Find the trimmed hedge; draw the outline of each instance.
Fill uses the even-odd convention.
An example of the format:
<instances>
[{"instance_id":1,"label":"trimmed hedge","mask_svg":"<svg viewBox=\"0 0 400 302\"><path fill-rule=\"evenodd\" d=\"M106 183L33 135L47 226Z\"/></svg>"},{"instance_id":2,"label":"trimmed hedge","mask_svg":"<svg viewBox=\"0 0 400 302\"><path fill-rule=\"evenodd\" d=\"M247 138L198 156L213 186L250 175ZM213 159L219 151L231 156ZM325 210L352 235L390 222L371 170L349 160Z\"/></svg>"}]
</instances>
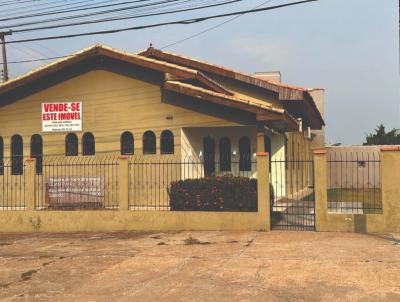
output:
<instances>
[{"instance_id":1,"label":"trimmed hedge","mask_svg":"<svg viewBox=\"0 0 400 302\"><path fill-rule=\"evenodd\" d=\"M257 199L257 180L241 177L223 176L225 177L210 177L198 179L190 179L172 182L169 190L170 206L172 211L234 211L253 212L257 211L258 206Z\"/></svg>"}]
</instances>

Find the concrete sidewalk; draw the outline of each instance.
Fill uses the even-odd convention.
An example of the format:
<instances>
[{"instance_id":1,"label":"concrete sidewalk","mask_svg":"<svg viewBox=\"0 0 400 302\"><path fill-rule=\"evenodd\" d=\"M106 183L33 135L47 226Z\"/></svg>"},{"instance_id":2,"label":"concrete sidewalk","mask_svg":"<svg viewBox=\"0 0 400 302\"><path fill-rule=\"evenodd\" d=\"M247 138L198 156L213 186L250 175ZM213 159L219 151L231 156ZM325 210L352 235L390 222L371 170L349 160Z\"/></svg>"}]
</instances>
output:
<instances>
[{"instance_id":1,"label":"concrete sidewalk","mask_svg":"<svg viewBox=\"0 0 400 302\"><path fill-rule=\"evenodd\" d=\"M0 234L0 301L200 301L400 301L400 245L396 245L390 235L367 235L343 233L285 232L181 232L177 233L121 233L99 234Z\"/></svg>"}]
</instances>

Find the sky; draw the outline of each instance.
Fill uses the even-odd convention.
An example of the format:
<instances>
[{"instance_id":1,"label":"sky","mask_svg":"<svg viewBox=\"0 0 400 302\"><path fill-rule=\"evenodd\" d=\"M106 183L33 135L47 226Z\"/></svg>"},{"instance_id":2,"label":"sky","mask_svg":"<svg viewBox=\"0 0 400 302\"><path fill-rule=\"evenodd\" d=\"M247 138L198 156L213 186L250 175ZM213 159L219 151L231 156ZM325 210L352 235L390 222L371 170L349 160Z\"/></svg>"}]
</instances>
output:
<instances>
[{"instance_id":1,"label":"sky","mask_svg":"<svg viewBox=\"0 0 400 302\"><path fill-rule=\"evenodd\" d=\"M248 73L260 71L282 71L282 82L308 88L325 88L326 92L325 104L326 140L327 144L339 143L346 144L361 144L365 139L366 134L372 132L378 124L384 124L388 129L400 128L399 33L399 0L319 0L319 1L292 7L246 15L197 37L170 47L165 50L204 60ZM219 24L227 19L218 19L190 25L178 25L107 35L77 38L64 40L9 44L8 49L8 61L67 55L96 43L101 43L127 51L135 52L147 48L151 42L156 48L160 48ZM124 27L245 9L252 9L267 0L244 0L234 5L171 16L156 17L116 22L79 28L60 29L21 35L15 34L10 38L16 40L21 38ZM12 76L20 75L44 63L27 63L25 64L10 64L9 69ZM272 0L267 5L286 3L292 1ZM0 15L8 14L3 8Z\"/></svg>"}]
</instances>

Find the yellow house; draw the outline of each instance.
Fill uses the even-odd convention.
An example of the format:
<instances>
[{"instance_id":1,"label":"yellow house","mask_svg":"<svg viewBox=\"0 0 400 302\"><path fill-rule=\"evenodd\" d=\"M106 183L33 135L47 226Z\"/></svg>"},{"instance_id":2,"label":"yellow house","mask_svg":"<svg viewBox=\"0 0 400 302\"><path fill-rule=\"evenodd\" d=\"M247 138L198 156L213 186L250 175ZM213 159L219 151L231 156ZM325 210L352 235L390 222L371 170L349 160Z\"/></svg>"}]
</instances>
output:
<instances>
[{"instance_id":1,"label":"yellow house","mask_svg":"<svg viewBox=\"0 0 400 302\"><path fill-rule=\"evenodd\" d=\"M68 160L96 155L127 155L145 160L152 159L172 158L191 163L190 167L180 166L171 179L227 174L255 177L255 152L270 151L272 160L307 159L311 156L311 130L321 131L324 125L323 117L311 90L292 86L235 71L224 67L165 52L151 47L144 51L134 54L121 51L101 45L96 45L21 76L0 85L0 179L4 183L7 172L12 176L24 175L23 157L36 157L36 171L38 175L44 174L43 165L47 158L67 156ZM143 176L137 174L129 180L132 186L144 187ZM146 206L150 203L139 193L137 206ZM283 191L287 179L275 184L275 191ZM159 188L150 194L167 194ZM166 174L159 172L158 184ZM44 187L48 180L42 179ZM158 201L167 198L158 196ZM116 195L109 200L118 199Z\"/></svg>"}]
</instances>

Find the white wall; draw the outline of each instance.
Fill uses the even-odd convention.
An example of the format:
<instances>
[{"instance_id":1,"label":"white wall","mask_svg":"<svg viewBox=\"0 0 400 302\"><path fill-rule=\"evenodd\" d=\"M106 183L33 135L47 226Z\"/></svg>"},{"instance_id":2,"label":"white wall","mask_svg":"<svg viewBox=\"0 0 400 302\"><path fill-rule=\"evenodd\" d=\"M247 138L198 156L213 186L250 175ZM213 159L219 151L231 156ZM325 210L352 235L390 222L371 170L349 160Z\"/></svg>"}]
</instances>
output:
<instances>
[{"instance_id":1,"label":"white wall","mask_svg":"<svg viewBox=\"0 0 400 302\"><path fill-rule=\"evenodd\" d=\"M257 131L256 127L246 126L235 126L231 127L211 127L185 128L181 129L182 159L184 161L200 162L203 158L204 153L203 146L203 139L209 135L215 142L215 152L216 164L215 171L217 175L230 174L237 176L256 177L256 166L255 162L256 160L255 155L257 148ZM219 140L224 136L229 137L231 144L231 149L232 153L236 153L236 155L232 155L232 172L221 172L219 168ZM248 172L239 172L239 139L243 136L248 136L251 142L252 162L252 170ZM199 174L198 169L203 169L202 165L196 165L192 167L194 172L186 170L186 174Z\"/></svg>"}]
</instances>

